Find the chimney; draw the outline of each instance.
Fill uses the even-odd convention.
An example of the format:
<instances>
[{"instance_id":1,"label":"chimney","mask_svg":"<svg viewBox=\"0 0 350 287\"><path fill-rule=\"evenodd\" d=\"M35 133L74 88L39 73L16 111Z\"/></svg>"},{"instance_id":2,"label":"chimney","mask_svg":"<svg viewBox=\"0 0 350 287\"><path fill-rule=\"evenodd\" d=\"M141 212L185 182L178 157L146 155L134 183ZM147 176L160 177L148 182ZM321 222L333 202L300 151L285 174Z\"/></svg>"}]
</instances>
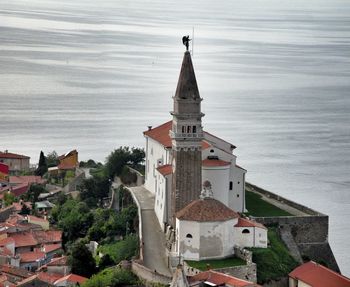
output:
<instances>
[{"instance_id":1,"label":"chimney","mask_svg":"<svg viewBox=\"0 0 350 287\"><path fill-rule=\"evenodd\" d=\"M152 128L152 126L148 126L148 130L149 132Z\"/></svg>"}]
</instances>

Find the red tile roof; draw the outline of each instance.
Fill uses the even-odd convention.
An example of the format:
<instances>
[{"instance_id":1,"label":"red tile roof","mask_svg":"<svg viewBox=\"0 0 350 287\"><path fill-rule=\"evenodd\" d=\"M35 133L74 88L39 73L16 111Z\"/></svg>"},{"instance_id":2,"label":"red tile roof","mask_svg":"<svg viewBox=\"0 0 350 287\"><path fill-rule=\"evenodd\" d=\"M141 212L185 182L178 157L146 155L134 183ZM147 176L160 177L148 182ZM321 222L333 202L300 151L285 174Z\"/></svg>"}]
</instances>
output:
<instances>
[{"instance_id":1,"label":"red tile roof","mask_svg":"<svg viewBox=\"0 0 350 287\"><path fill-rule=\"evenodd\" d=\"M76 169L77 166L73 164L61 163L57 166L59 168L57 169L64 170L71 170Z\"/></svg>"},{"instance_id":2,"label":"red tile roof","mask_svg":"<svg viewBox=\"0 0 350 287\"><path fill-rule=\"evenodd\" d=\"M30 157L23 155L13 153L5 152L0 152L0 158L15 159L30 159Z\"/></svg>"},{"instance_id":3,"label":"red tile roof","mask_svg":"<svg viewBox=\"0 0 350 287\"><path fill-rule=\"evenodd\" d=\"M62 248L62 245L60 244L47 244L43 245L41 248L37 248L34 250L44 252L46 253L49 253L53 251L58 250Z\"/></svg>"},{"instance_id":4,"label":"red tile roof","mask_svg":"<svg viewBox=\"0 0 350 287\"><path fill-rule=\"evenodd\" d=\"M234 226L237 227L257 227L265 229L267 229L264 225L252 220L250 220L243 218L239 218L238 223Z\"/></svg>"},{"instance_id":5,"label":"red tile roof","mask_svg":"<svg viewBox=\"0 0 350 287\"><path fill-rule=\"evenodd\" d=\"M85 282L88 278L84 277L74 274L70 274L66 276L59 279L55 282L55 285L57 285L57 284L65 281L74 283L78 283L81 284Z\"/></svg>"},{"instance_id":6,"label":"red tile roof","mask_svg":"<svg viewBox=\"0 0 350 287\"><path fill-rule=\"evenodd\" d=\"M54 282L63 277L63 275L61 274L55 273L39 272L38 275L38 279L40 279L42 281L51 284L52 286Z\"/></svg>"},{"instance_id":7,"label":"red tile roof","mask_svg":"<svg viewBox=\"0 0 350 287\"><path fill-rule=\"evenodd\" d=\"M208 167L214 167L227 166L232 164L229 162L217 159L206 159L202 161L202 165Z\"/></svg>"},{"instance_id":8,"label":"red tile roof","mask_svg":"<svg viewBox=\"0 0 350 287\"><path fill-rule=\"evenodd\" d=\"M25 183L23 184L22 184L15 186L10 189L13 194L17 197L27 192L29 188L29 184Z\"/></svg>"},{"instance_id":9,"label":"red tile roof","mask_svg":"<svg viewBox=\"0 0 350 287\"><path fill-rule=\"evenodd\" d=\"M1 240L0 241L0 247L6 246L6 245L10 244L15 243L15 240L13 238L9 237L5 238Z\"/></svg>"},{"instance_id":10,"label":"red tile roof","mask_svg":"<svg viewBox=\"0 0 350 287\"><path fill-rule=\"evenodd\" d=\"M67 260L68 260L67 256L63 256L61 257L54 258L46 265L49 266L66 266L67 264Z\"/></svg>"},{"instance_id":11,"label":"red tile roof","mask_svg":"<svg viewBox=\"0 0 350 287\"><path fill-rule=\"evenodd\" d=\"M289 275L291 277L298 280L302 281L307 284L311 285L313 287L350 287L350 279L335 272L323 266L312 261L310 261L298 267L293 270Z\"/></svg>"},{"instance_id":12,"label":"red tile roof","mask_svg":"<svg viewBox=\"0 0 350 287\"><path fill-rule=\"evenodd\" d=\"M23 263L33 262L45 259L45 253L40 251L35 251L33 252L29 252L21 253L20 256L21 260L19 260Z\"/></svg>"},{"instance_id":13,"label":"red tile roof","mask_svg":"<svg viewBox=\"0 0 350 287\"><path fill-rule=\"evenodd\" d=\"M204 199L200 199L193 201L176 213L176 217L181 220L194 221L204 222L209 221L225 221L230 219L239 217L238 213L229 208L224 204L217 200L212 198L206 198Z\"/></svg>"},{"instance_id":14,"label":"red tile roof","mask_svg":"<svg viewBox=\"0 0 350 287\"><path fill-rule=\"evenodd\" d=\"M169 135L169 132L172 128L172 121L169 121L161 125L150 130L144 132L144 135L149 137L155 140L161 144L166 148L171 148L172 146L171 139ZM207 142L203 140L202 143L202 148L203 150L209 148L211 145Z\"/></svg>"},{"instance_id":15,"label":"red tile roof","mask_svg":"<svg viewBox=\"0 0 350 287\"><path fill-rule=\"evenodd\" d=\"M239 287L251 287L260 286L260 285L241 279L226 274L211 270L203 272L202 272L189 278L189 283L191 284L192 283L204 281L205 282L209 282L218 286L226 285L230 286Z\"/></svg>"},{"instance_id":16,"label":"red tile roof","mask_svg":"<svg viewBox=\"0 0 350 287\"><path fill-rule=\"evenodd\" d=\"M34 238L32 233L26 232L28 233L19 233L11 234L10 237L11 238L15 241L15 245L16 249L18 247L36 246L38 243L38 241Z\"/></svg>"},{"instance_id":17,"label":"red tile roof","mask_svg":"<svg viewBox=\"0 0 350 287\"><path fill-rule=\"evenodd\" d=\"M46 243L50 243L61 242L62 240L62 231L56 230L49 230L45 231L39 230L35 230L34 229L33 234L37 241L41 244Z\"/></svg>"},{"instance_id":18,"label":"red tile roof","mask_svg":"<svg viewBox=\"0 0 350 287\"><path fill-rule=\"evenodd\" d=\"M168 165L159 166L157 169L161 174L165 176L171 174L172 172L172 167L169 163Z\"/></svg>"},{"instance_id":19,"label":"red tile roof","mask_svg":"<svg viewBox=\"0 0 350 287\"><path fill-rule=\"evenodd\" d=\"M10 176L9 178L9 182L12 184L32 184L36 183L39 184L43 184L47 181L40 176Z\"/></svg>"},{"instance_id":20,"label":"red tile roof","mask_svg":"<svg viewBox=\"0 0 350 287\"><path fill-rule=\"evenodd\" d=\"M24 269L6 264L0 266L0 270L2 273L9 274L19 277L23 278L27 278L32 276L35 274Z\"/></svg>"}]
</instances>

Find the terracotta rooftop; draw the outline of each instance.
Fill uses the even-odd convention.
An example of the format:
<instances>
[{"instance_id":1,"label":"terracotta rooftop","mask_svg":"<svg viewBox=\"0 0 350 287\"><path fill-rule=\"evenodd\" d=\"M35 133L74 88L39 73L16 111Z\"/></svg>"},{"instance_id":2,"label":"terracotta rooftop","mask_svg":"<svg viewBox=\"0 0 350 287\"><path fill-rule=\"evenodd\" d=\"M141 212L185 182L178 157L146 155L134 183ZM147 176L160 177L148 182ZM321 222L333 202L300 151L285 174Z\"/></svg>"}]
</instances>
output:
<instances>
[{"instance_id":1,"label":"terracotta rooftop","mask_svg":"<svg viewBox=\"0 0 350 287\"><path fill-rule=\"evenodd\" d=\"M64 163L60 163L58 166L58 169L63 170L71 170L76 168L77 166L73 164Z\"/></svg>"},{"instance_id":2,"label":"terracotta rooftop","mask_svg":"<svg viewBox=\"0 0 350 287\"><path fill-rule=\"evenodd\" d=\"M213 167L228 166L232 164L229 162L217 159L206 159L202 161L202 165L208 167Z\"/></svg>"},{"instance_id":3,"label":"terracotta rooftop","mask_svg":"<svg viewBox=\"0 0 350 287\"><path fill-rule=\"evenodd\" d=\"M301 281L313 287L350 287L350 279L335 272L323 266L312 261L310 261L298 267L293 270L289 275L289 276L293 278Z\"/></svg>"},{"instance_id":4,"label":"terracotta rooftop","mask_svg":"<svg viewBox=\"0 0 350 287\"><path fill-rule=\"evenodd\" d=\"M224 204L217 200L212 198L206 198L204 199L200 199L193 201L176 213L176 217L181 220L194 221L204 222L209 221L225 221L230 219L239 217L238 213L229 208Z\"/></svg>"},{"instance_id":5,"label":"terracotta rooftop","mask_svg":"<svg viewBox=\"0 0 350 287\"><path fill-rule=\"evenodd\" d=\"M36 239L40 244L47 243L52 243L61 242L62 240L62 231L56 230L49 230L45 231L39 230L35 230L34 229L33 234Z\"/></svg>"},{"instance_id":6,"label":"terracotta rooftop","mask_svg":"<svg viewBox=\"0 0 350 287\"><path fill-rule=\"evenodd\" d=\"M6 264L0 266L0 270L2 273L9 274L23 278L27 278L32 276L35 274L24 269L17 267Z\"/></svg>"},{"instance_id":7,"label":"terracotta rooftop","mask_svg":"<svg viewBox=\"0 0 350 287\"><path fill-rule=\"evenodd\" d=\"M211 270L203 272L202 272L189 278L189 283L201 282L205 282L212 283L207 285L219 286L223 286L228 285L226 286L241 287L255 287L260 286L260 285L228 275L223 273L218 272Z\"/></svg>"},{"instance_id":8,"label":"terracotta rooftop","mask_svg":"<svg viewBox=\"0 0 350 287\"><path fill-rule=\"evenodd\" d=\"M21 262L24 263L33 262L37 261L42 260L45 258L45 253L40 251L36 251L32 252L28 252L22 253L20 254Z\"/></svg>"},{"instance_id":9,"label":"terracotta rooftop","mask_svg":"<svg viewBox=\"0 0 350 287\"><path fill-rule=\"evenodd\" d=\"M46 265L49 266L66 266L67 264L67 256L62 256L60 257L54 258Z\"/></svg>"},{"instance_id":10,"label":"terracotta rooftop","mask_svg":"<svg viewBox=\"0 0 350 287\"><path fill-rule=\"evenodd\" d=\"M81 284L85 282L88 278L84 277L74 274L70 274L68 275L63 277L59 279L55 282L55 285L57 285L62 282L66 281L68 282L77 283Z\"/></svg>"},{"instance_id":11,"label":"terracotta rooftop","mask_svg":"<svg viewBox=\"0 0 350 287\"><path fill-rule=\"evenodd\" d=\"M29 184L28 183L24 183L13 187L10 189L13 194L17 197L27 192L29 188Z\"/></svg>"},{"instance_id":12,"label":"terracotta rooftop","mask_svg":"<svg viewBox=\"0 0 350 287\"><path fill-rule=\"evenodd\" d=\"M46 180L39 176L10 176L9 178L9 182L12 184L32 184L36 183L39 184L43 184L47 181Z\"/></svg>"},{"instance_id":13,"label":"terracotta rooftop","mask_svg":"<svg viewBox=\"0 0 350 287\"><path fill-rule=\"evenodd\" d=\"M169 132L172 128L172 121L169 121L161 125L150 130L144 132L144 135L149 137L153 139L161 144L166 148L171 148L172 146L171 139L169 135ZM202 143L202 149L206 149L210 147L211 146L207 141L203 140Z\"/></svg>"},{"instance_id":14,"label":"terracotta rooftop","mask_svg":"<svg viewBox=\"0 0 350 287\"><path fill-rule=\"evenodd\" d=\"M0 152L0 158L15 159L30 159L30 157L23 155L13 153L5 152Z\"/></svg>"},{"instance_id":15,"label":"terracotta rooftop","mask_svg":"<svg viewBox=\"0 0 350 287\"><path fill-rule=\"evenodd\" d=\"M26 232L28 233L17 233L11 234L11 238L15 241L15 247L25 247L34 246L38 244L38 241L34 238L32 233Z\"/></svg>"},{"instance_id":16,"label":"terracotta rooftop","mask_svg":"<svg viewBox=\"0 0 350 287\"><path fill-rule=\"evenodd\" d=\"M58 159L61 160L67 157L77 153L77 150L73 150L71 151L70 151L65 154L58 156Z\"/></svg>"},{"instance_id":17,"label":"terracotta rooftop","mask_svg":"<svg viewBox=\"0 0 350 287\"><path fill-rule=\"evenodd\" d=\"M58 250L62 248L62 245L60 244L46 244L44 245L40 248L36 248L35 251L40 251L45 253L49 253L53 251Z\"/></svg>"},{"instance_id":18,"label":"terracotta rooftop","mask_svg":"<svg viewBox=\"0 0 350 287\"><path fill-rule=\"evenodd\" d=\"M38 279L39 279L44 282L51 284L51 285L59 279L63 277L63 275L61 274L55 273L39 272L38 275Z\"/></svg>"},{"instance_id":19,"label":"terracotta rooftop","mask_svg":"<svg viewBox=\"0 0 350 287\"><path fill-rule=\"evenodd\" d=\"M243 218L239 218L238 223L234 226L237 227L257 227L265 229L267 229L264 225L252 220L247 219Z\"/></svg>"},{"instance_id":20,"label":"terracotta rooftop","mask_svg":"<svg viewBox=\"0 0 350 287\"><path fill-rule=\"evenodd\" d=\"M157 169L161 174L165 176L171 174L172 172L172 167L169 163L168 165L159 166Z\"/></svg>"}]
</instances>

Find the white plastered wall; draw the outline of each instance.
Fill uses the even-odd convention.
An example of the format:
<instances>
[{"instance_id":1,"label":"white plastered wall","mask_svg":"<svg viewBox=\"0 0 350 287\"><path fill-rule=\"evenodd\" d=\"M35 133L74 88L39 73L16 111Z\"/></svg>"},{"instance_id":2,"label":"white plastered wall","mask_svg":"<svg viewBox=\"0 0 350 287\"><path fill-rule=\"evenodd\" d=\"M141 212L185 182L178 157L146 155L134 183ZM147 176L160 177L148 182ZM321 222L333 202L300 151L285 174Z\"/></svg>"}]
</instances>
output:
<instances>
[{"instance_id":1,"label":"white plastered wall","mask_svg":"<svg viewBox=\"0 0 350 287\"><path fill-rule=\"evenodd\" d=\"M155 169L160 165L170 164L170 151L164 148L164 146L149 137L146 136L146 157L145 178L145 182L144 187L152 193L155 194L156 190L157 179L156 174L157 170Z\"/></svg>"}]
</instances>

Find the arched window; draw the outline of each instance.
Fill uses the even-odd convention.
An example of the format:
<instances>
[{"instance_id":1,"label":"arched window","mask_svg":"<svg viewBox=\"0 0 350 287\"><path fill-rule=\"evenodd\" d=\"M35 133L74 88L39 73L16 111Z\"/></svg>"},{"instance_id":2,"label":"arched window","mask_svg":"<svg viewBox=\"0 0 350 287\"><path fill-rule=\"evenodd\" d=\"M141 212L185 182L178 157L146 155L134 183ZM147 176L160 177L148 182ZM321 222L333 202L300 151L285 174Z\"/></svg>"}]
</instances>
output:
<instances>
[{"instance_id":1,"label":"arched window","mask_svg":"<svg viewBox=\"0 0 350 287\"><path fill-rule=\"evenodd\" d=\"M212 149L211 148L210 153L214 153L214 149Z\"/></svg>"},{"instance_id":2,"label":"arched window","mask_svg":"<svg viewBox=\"0 0 350 287\"><path fill-rule=\"evenodd\" d=\"M242 234L248 234L251 232L247 229L243 229Z\"/></svg>"},{"instance_id":3,"label":"arched window","mask_svg":"<svg viewBox=\"0 0 350 287\"><path fill-rule=\"evenodd\" d=\"M186 237L187 238L192 238L192 235L191 234L187 234Z\"/></svg>"}]
</instances>

